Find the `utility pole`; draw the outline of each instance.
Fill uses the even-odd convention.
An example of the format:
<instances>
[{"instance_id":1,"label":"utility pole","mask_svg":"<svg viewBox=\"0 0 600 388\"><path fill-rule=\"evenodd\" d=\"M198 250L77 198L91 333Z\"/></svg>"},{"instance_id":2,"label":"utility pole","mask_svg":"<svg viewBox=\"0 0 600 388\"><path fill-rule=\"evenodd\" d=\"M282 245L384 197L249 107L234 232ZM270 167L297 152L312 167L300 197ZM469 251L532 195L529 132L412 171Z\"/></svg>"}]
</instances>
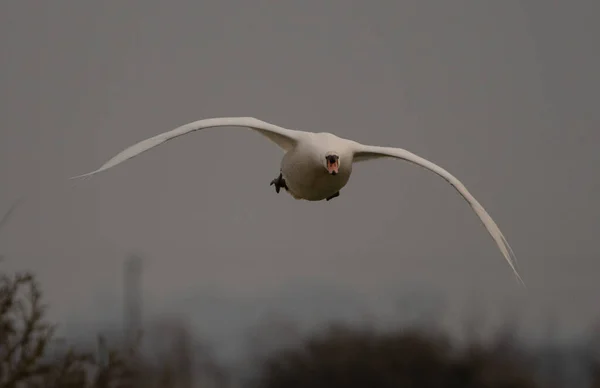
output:
<instances>
[{"instance_id":1,"label":"utility pole","mask_svg":"<svg viewBox=\"0 0 600 388\"><path fill-rule=\"evenodd\" d=\"M124 267L124 319L125 339L128 345L133 345L141 331L142 309L142 303L141 280L143 266L142 260L139 256L132 254L125 260Z\"/></svg>"}]
</instances>

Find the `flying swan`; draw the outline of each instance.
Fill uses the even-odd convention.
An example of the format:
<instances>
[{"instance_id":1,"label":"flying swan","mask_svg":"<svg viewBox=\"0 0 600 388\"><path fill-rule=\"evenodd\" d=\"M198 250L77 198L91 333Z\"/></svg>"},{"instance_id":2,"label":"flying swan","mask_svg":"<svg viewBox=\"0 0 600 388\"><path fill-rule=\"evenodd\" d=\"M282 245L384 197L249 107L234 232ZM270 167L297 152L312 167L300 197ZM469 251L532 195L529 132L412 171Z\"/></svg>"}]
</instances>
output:
<instances>
[{"instance_id":1,"label":"flying swan","mask_svg":"<svg viewBox=\"0 0 600 388\"><path fill-rule=\"evenodd\" d=\"M250 117L223 117L198 120L139 142L127 148L109 160L97 170L70 178L75 179L88 177L113 167L154 147L175 138L195 131L213 127L244 127L256 131L276 144L285 152L281 161L279 175L269 183L274 186L278 194L283 187L293 198L311 201L330 200L339 196L341 189L348 183L352 170L353 163L382 158L394 158L404 160L434 172L450 183L471 206L495 241L520 283L525 285L516 268L516 258L507 241L496 224L485 210L460 181L444 169L433 163L406 150L400 148L365 145L325 132L318 133L288 129Z\"/></svg>"}]
</instances>

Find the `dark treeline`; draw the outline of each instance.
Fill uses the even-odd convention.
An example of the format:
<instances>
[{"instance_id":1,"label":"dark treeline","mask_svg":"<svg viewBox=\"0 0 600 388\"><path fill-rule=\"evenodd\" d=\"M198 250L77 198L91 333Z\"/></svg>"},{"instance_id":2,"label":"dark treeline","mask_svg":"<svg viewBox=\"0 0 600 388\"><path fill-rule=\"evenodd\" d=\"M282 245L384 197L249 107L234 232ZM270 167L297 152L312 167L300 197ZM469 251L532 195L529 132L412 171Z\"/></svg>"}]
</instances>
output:
<instances>
[{"instance_id":1,"label":"dark treeline","mask_svg":"<svg viewBox=\"0 0 600 388\"><path fill-rule=\"evenodd\" d=\"M242 380L234 378L232 372L214 360L209 350L197 341L186 326L176 321L159 324L133 342L124 342L113 348L100 336L92 349L81 347L58 351L55 345L55 327L46 320L40 287L32 274L0 274L0 388L34 387L47 388L69 387L74 388L129 387L156 388L234 387L262 388L335 387L473 388L478 387L493 388L576 387L600 388L600 364L592 342L577 360L577 366L585 372L577 381L563 377L569 367L555 350L537 351L525 349L515 337L505 332L488 341L474 341L458 344L443 333L415 328L400 328L384 331L367 328L356 328L338 324L317 331L286 347L262 352L258 350L252 362L252 372ZM144 343L144 351L140 348L140 338Z\"/></svg>"}]
</instances>

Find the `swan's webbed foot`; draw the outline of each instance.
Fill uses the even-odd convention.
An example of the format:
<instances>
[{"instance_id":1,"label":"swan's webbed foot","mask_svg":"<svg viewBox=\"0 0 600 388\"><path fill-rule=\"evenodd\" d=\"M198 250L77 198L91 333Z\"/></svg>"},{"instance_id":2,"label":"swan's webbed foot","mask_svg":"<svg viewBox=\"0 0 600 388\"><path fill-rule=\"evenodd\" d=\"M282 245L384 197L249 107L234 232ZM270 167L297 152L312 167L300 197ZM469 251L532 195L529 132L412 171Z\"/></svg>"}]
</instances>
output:
<instances>
[{"instance_id":1,"label":"swan's webbed foot","mask_svg":"<svg viewBox=\"0 0 600 388\"><path fill-rule=\"evenodd\" d=\"M278 177L274 179L270 182L270 186L273 185L275 185L275 189L277 193L279 193L281 188L283 187L287 192L288 188L285 181L285 180L282 176L281 172Z\"/></svg>"},{"instance_id":2,"label":"swan's webbed foot","mask_svg":"<svg viewBox=\"0 0 600 388\"><path fill-rule=\"evenodd\" d=\"M339 190L338 192L337 192L329 197L326 198L326 201L330 201L330 200L339 196L340 194Z\"/></svg>"}]
</instances>

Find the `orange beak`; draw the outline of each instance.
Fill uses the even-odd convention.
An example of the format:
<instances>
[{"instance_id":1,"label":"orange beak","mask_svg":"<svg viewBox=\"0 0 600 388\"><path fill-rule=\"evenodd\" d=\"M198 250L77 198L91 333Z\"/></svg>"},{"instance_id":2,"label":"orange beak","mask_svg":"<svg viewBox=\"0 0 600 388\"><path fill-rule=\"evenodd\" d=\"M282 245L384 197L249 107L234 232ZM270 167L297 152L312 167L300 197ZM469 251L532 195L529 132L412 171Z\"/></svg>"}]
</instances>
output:
<instances>
[{"instance_id":1,"label":"orange beak","mask_svg":"<svg viewBox=\"0 0 600 388\"><path fill-rule=\"evenodd\" d=\"M338 173L339 165L337 160L333 162L330 162L328 159L327 165L327 169L330 174L335 175Z\"/></svg>"}]
</instances>

